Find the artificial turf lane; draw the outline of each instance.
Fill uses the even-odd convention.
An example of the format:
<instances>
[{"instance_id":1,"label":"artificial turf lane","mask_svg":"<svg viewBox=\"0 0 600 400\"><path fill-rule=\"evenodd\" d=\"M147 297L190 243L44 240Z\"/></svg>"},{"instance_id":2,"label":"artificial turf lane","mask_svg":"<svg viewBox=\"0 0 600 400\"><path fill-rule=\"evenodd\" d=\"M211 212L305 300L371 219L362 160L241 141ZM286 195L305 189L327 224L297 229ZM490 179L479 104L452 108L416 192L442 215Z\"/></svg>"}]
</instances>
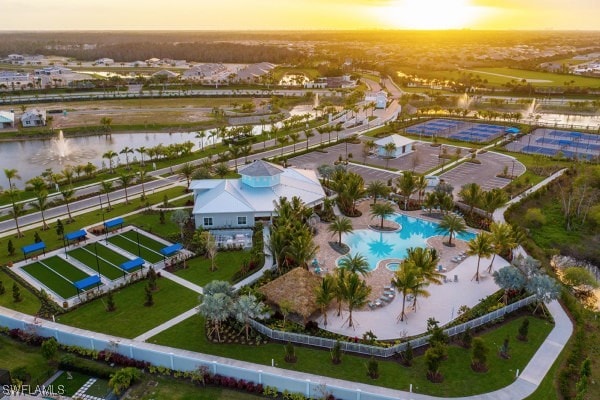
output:
<instances>
[{"instance_id":1,"label":"artificial turf lane","mask_svg":"<svg viewBox=\"0 0 600 400\"><path fill-rule=\"evenodd\" d=\"M94 270L99 270L100 274L111 280L114 280L124 276L124 271L117 266L123 263L129 260L129 259L99 244L96 246L98 253L98 259L96 263L96 257L94 251L94 245L89 245L83 248L78 248L68 252L68 254L85 265Z\"/></svg>"},{"instance_id":2,"label":"artificial turf lane","mask_svg":"<svg viewBox=\"0 0 600 400\"><path fill-rule=\"evenodd\" d=\"M137 243L138 233L139 237L140 244L157 252L160 252L160 250L168 246L163 243L157 241L143 234L143 233L131 230L122 233L121 235L124 236Z\"/></svg>"},{"instance_id":3,"label":"artificial turf lane","mask_svg":"<svg viewBox=\"0 0 600 400\"><path fill-rule=\"evenodd\" d=\"M146 248L141 242L141 236L140 239L139 255L138 250L137 240L128 238L120 235L116 235L107 239L110 243L125 250L133 255L139 256L145 260L153 264L161 261L164 259L162 255L156 251ZM135 238L135 232L134 235Z\"/></svg>"},{"instance_id":4,"label":"artificial turf lane","mask_svg":"<svg viewBox=\"0 0 600 400\"><path fill-rule=\"evenodd\" d=\"M54 256L43 260L42 259L42 263L46 265L65 278L72 282L76 282L80 280L84 279L91 276L61 258L57 256Z\"/></svg>"},{"instance_id":5,"label":"artificial turf lane","mask_svg":"<svg viewBox=\"0 0 600 400\"><path fill-rule=\"evenodd\" d=\"M77 295L77 290L72 283L66 280L55 272L47 267L38 262L36 262L23 267L21 268L30 275L46 286L52 291L63 298L69 298Z\"/></svg>"}]
</instances>

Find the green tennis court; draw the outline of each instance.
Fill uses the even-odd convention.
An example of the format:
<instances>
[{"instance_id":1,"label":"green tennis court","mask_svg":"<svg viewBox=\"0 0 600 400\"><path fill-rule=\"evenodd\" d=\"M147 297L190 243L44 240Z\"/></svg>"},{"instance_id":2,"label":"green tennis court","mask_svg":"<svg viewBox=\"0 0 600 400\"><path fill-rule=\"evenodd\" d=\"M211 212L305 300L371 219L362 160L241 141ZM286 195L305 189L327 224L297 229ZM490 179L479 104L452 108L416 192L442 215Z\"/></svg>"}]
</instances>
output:
<instances>
[{"instance_id":1,"label":"green tennis court","mask_svg":"<svg viewBox=\"0 0 600 400\"><path fill-rule=\"evenodd\" d=\"M77 295L77 290L72 282L88 277L87 274L61 259L55 256L54 257L22 267L23 270L43 284L49 289L60 296L66 299ZM67 272L70 277L80 276L80 278L72 280L61 272ZM58 259L61 263L51 259ZM53 260L49 263L46 261ZM54 268L58 265L58 269ZM75 271L70 270L75 268Z\"/></svg>"},{"instance_id":2,"label":"green tennis court","mask_svg":"<svg viewBox=\"0 0 600 400\"><path fill-rule=\"evenodd\" d=\"M122 255L117 253L98 242L96 245L91 244L84 247L75 249L68 252L69 257L70 256L94 270L99 270L100 274L111 280L114 280L124 276L123 270L119 268L119 265L129 260L129 259ZM96 262L96 257L95 252L96 248L98 255L98 262Z\"/></svg>"},{"instance_id":3,"label":"green tennis court","mask_svg":"<svg viewBox=\"0 0 600 400\"><path fill-rule=\"evenodd\" d=\"M159 250L155 250L150 248L142 243L142 236L140 233L140 245L138 250L137 240L135 231L133 233L133 238L127 237L122 234L117 235L109 238L108 241L112 244L121 248L133 255L139 256L145 260L153 264L159 262L163 260L163 256L159 252ZM163 244L161 248L165 247Z\"/></svg>"}]
</instances>

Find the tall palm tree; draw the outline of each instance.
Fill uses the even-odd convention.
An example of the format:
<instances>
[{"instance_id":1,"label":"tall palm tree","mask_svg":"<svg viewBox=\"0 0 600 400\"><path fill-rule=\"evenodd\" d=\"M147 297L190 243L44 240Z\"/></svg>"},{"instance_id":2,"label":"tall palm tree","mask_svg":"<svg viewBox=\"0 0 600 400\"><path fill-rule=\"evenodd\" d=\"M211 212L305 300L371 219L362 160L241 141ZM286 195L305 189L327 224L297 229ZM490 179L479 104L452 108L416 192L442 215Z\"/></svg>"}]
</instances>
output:
<instances>
[{"instance_id":1,"label":"tall palm tree","mask_svg":"<svg viewBox=\"0 0 600 400\"><path fill-rule=\"evenodd\" d=\"M517 243L515 239L511 225L505 223L493 222L490 226L490 238L493 251L492 259L488 268L487 272L491 274L494 261L497 254L503 255L517 246Z\"/></svg>"},{"instance_id":2,"label":"tall palm tree","mask_svg":"<svg viewBox=\"0 0 600 400\"><path fill-rule=\"evenodd\" d=\"M111 205L109 195L112 190L114 184L110 181L102 181L101 184L101 193L106 194L108 207L107 211L111 211Z\"/></svg>"},{"instance_id":3,"label":"tall palm tree","mask_svg":"<svg viewBox=\"0 0 600 400\"><path fill-rule=\"evenodd\" d=\"M356 274L360 274L363 276L368 276L370 272L368 260L364 256L357 252L355 255L348 254L341 259L338 264L340 269L341 268L348 270L348 272Z\"/></svg>"},{"instance_id":4,"label":"tall palm tree","mask_svg":"<svg viewBox=\"0 0 600 400\"><path fill-rule=\"evenodd\" d=\"M96 170L98 168L90 162L88 162L83 168L85 173L87 177L93 177Z\"/></svg>"},{"instance_id":5,"label":"tall palm tree","mask_svg":"<svg viewBox=\"0 0 600 400\"><path fill-rule=\"evenodd\" d=\"M341 246L342 242L341 243L342 234L352 232L353 228L350 218L337 216L335 220L329 225L328 230L334 235L338 234L338 245Z\"/></svg>"},{"instance_id":6,"label":"tall palm tree","mask_svg":"<svg viewBox=\"0 0 600 400\"><path fill-rule=\"evenodd\" d=\"M248 162L248 157L252 152L252 146L251 144L247 144L240 147L240 152L244 157L244 163L247 164Z\"/></svg>"},{"instance_id":7,"label":"tall palm tree","mask_svg":"<svg viewBox=\"0 0 600 400\"><path fill-rule=\"evenodd\" d=\"M471 256L476 255L478 256L478 259L476 272L473 278L479 283L479 273L480 261L482 257L488 257L493 253L491 237L489 233L485 232L481 232L473 239L468 243L468 249L467 254Z\"/></svg>"},{"instance_id":8,"label":"tall palm tree","mask_svg":"<svg viewBox=\"0 0 600 400\"><path fill-rule=\"evenodd\" d=\"M198 131L195 137L196 138L201 140L199 141L201 152L204 148L204 139L205 139L207 135L206 131L200 131L199 133Z\"/></svg>"},{"instance_id":9,"label":"tall palm tree","mask_svg":"<svg viewBox=\"0 0 600 400\"><path fill-rule=\"evenodd\" d=\"M313 133L312 129L307 129L303 131L305 132L304 133L306 141L306 149L308 152L309 148L309 144L310 138L315 136L314 131Z\"/></svg>"},{"instance_id":10,"label":"tall palm tree","mask_svg":"<svg viewBox=\"0 0 600 400\"><path fill-rule=\"evenodd\" d=\"M295 154L295 149L296 143L298 143L300 138L300 134L297 132L293 132L289 134L289 137L293 144L293 153L291 154Z\"/></svg>"},{"instance_id":11,"label":"tall palm tree","mask_svg":"<svg viewBox=\"0 0 600 400\"><path fill-rule=\"evenodd\" d=\"M381 219L380 225L380 229L383 229L384 221L386 217L394 214L394 208L388 203L381 203L377 204L372 204L370 212L371 216L376 217Z\"/></svg>"},{"instance_id":12,"label":"tall palm tree","mask_svg":"<svg viewBox=\"0 0 600 400\"><path fill-rule=\"evenodd\" d=\"M327 326L327 310L335 296L335 280L332 275L327 274L323 278L320 285L317 289L315 295L315 301L317 306L319 307L324 319L324 326Z\"/></svg>"},{"instance_id":13,"label":"tall palm tree","mask_svg":"<svg viewBox=\"0 0 600 400\"><path fill-rule=\"evenodd\" d=\"M237 166L237 161L241 154L241 149L238 147L234 145L229 147L229 151L228 151L230 158L232 158L234 161L235 166L235 170L237 173L238 164Z\"/></svg>"},{"instance_id":14,"label":"tall palm tree","mask_svg":"<svg viewBox=\"0 0 600 400\"><path fill-rule=\"evenodd\" d=\"M102 155L102 158L108 159L109 161L109 165L110 173L113 173L113 159L114 157L118 157L118 154L115 152L111 150L109 150Z\"/></svg>"},{"instance_id":15,"label":"tall palm tree","mask_svg":"<svg viewBox=\"0 0 600 400\"><path fill-rule=\"evenodd\" d=\"M460 196L462 202L469 206L469 215L472 215L473 209L480 204L482 196L482 191L480 186L476 183L470 183L463 186L462 187L459 193L459 198Z\"/></svg>"},{"instance_id":16,"label":"tall palm tree","mask_svg":"<svg viewBox=\"0 0 600 400\"><path fill-rule=\"evenodd\" d=\"M45 216L44 212L47 208L48 204L47 205L48 192L46 188L46 183L42 177L38 176L30 179L27 183L34 194L37 202L30 204L40 212L42 220L42 229L47 231L48 226L45 220Z\"/></svg>"},{"instance_id":17,"label":"tall palm tree","mask_svg":"<svg viewBox=\"0 0 600 400\"><path fill-rule=\"evenodd\" d=\"M397 178L397 182L400 193L404 199L404 210L407 210L409 200L411 195L417 190L417 186L415 180L415 175L410 171L403 171L401 177Z\"/></svg>"},{"instance_id":18,"label":"tall palm tree","mask_svg":"<svg viewBox=\"0 0 600 400\"><path fill-rule=\"evenodd\" d=\"M487 217L490 218L495 209L503 205L508 201L508 197L507 193L503 190L498 188L493 189L482 193L481 201L481 205L482 209L486 212Z\"/></svg>"},{"instance_id":19,"label":"tall palm tree","mask_svg":"<svg viewBox=\"0 0 600 400\"><path fill-rule=\"evenodd\" d=\"M319 248L319 246L315 244L313 238L311 234L300 234L293 237L288 248L288 255L295 260L298 265L308 270L308 261L314 258Z\"/></svg>"},{"instance_id":20,"label":"tall palm tree","mask_svg":"<svg viewBox=\"0 0 600 400\"><path fill-rule=\"evenodd\" d=\"M407 255L406 259L417 269L419 277L429 284L441 285L442 283L443 274L438 269L439 262L440 258L438 253L434 248L416 247L416 248L407 248Z\"/></svg>"},{"instance_id":21,"label":"tall palm tree","mask_svg":"<svg viewBox=\"0 0 600 400\"><path fill-rule=\"evenodd\" d=\"M443 233L449 237L448 246L452 246L452 238L456 235L462 233L466 231L466 225L464 219L454 214L445 214L438 226L437 231Z\"/></svg>"},{"instance_id":22,"label":"tall palm tree","mask_svg":"<svg viewBox=\"0 0 600 400\"><path fill-rule=\"evenodd\" d=\"M264 306L260 301L259 303L254 295L241 295L233 305L232 313L238 322L243 323L246 335L246 340L249 340L249 335L250 319L262 319L266 316L262 310Z\"/></svg>"},{"instance_id":23,"label":"tall palm tree","mask_svg":"<svg viewBox=\"0 0 600 400\"><path fill-rule=\"evenodd\" d=\"M391 283L395 286L397 290L402 292L402 307L401 312L398 316L398 321L403 321L406 316L405 310L406 298L411 292L412 288L416 287L419 280L418 272L413 263L403 260L400 267L395 273Z\"/></svg>"},{"instance_id":24,"label":"tall palm tree","mask_svg":"<svg viewBox=\"0 0 600 400\"><path fill-rule=\"evenodd\" d=\"M188 162L183 164L180 168L178 172L183 175L186 179L187 183L187 190L189 191L190 182L195 171L195 169L194 165Z\"/></svg>"},{"instance_id":25,"label":"tall palm tree","mask_svg":"<svg viewBox=\"0 0 600 400\"><path fill-rule=\"evenodd\" d=\"M11 200L12 205L10 213L14 220L16 225L17 237L22 237L23 235L20 230L18 220L19 216L23 214L23 208L24 208L22 203L16 203L15 199L16 200L21 192L18 188L13 188L5 191Z\"/></svg>"},{"instance_id":26,"label":"tall palm tree","mask_svg":"<svg viewBox=\"0 0 600 400\"><path fill-rule=\"evenodd\" d=\"M4 173L9 183L9 187L8 187L7 191L11 200L13 212L13 217L14 217L17 230L17 236L21 237L22 235L19 228L18 222L18 218L19 214L17 208L15 208L15 200L20 192L13 183L13 179L21 179L17 169L8 169L4 168Z\"/></svg>"},{"instance_id":27,"label":"tall palm tree","mask_svg":"<svg viewBox=\"0 0 600 400\"><path fill-rule=\"evenodd\" d=\"M276 140L281 144L281 156L283 156L284 145L288 142L289 139L287 135L283 134L276 138Z\"/></svg>"},{"instance_id":28,"label":"tall palm tree","mask_svg":"<svg viewBox=\"0 0 600 400\"><path fill-rule=\"evenodd\" d=\"M367 285L365 281L359 277L357 273L348 273L346 280L344 298L347 304L349 313L348 322L349 328L354 326L352 317L352 313L355 308L363 307L367 302L371 291L371 287Z\"/></svg>"},{"instance_id":29,"label":"tall palm tree","mask_svg":"<svg viewBox=\"0 0 600 400\"><path fill-rule=\"evenodd\" d=\"M145 165L144 160L144 155L147 154L147 150L146 147L142 146L134 150L140 154L140 166L142 166L143 167Z\"/></svg>"},{"instance_id":30,"label":"tall palm tree","mask_svg":"<svg viewBox=\"0 0 600 400\"><path fill-rule=\"evenodd\" d=\"M73 200L75 191L74 190L71 186L67 187L63 187L61 190L61 193L65 202L66 208L67 206L68 218L67 223L74 221L71 214L70 207L70 202Z\"/></svg>"},{"instance_id":31,"label":"tall palm tree","mask_svg":"<svg viewBox=\"0 0 600 400\"><path fill-rule=\"evenodd\" d=\"M397 148L396 144L392 142L387 142L383 147L384 153L385 151L386 164L386 168L387 168L389 164L389 160L394 157L393 156Z\"/></svg>"},{"instance_id":32,"label":"tall palm tree","mask_svg":"<svg viewBox=\"0 0 600 400\"><path fill-rule=\"evenodd\" d=\"M342 268L337 268L335 271L335 278L334 296L337 302L337 316L340 316L342 311L342 303L343 303L346 291L346 285L347 277L348 273L346 269Z\"/></svg>"},{"instance_id":33,"label":"tall palm tree","mask_svg":"<svg viewBox=\"0 0 600 400\"><path fill-rule=\"evenodd\" d=\"M128 187L131 183L134 177L134 175L130 173L124 173L120 174L118 179L122 186L124 190L125 196L126 204L129 204L128 197L128 193L127 189Z\"/></svg>"},{"instance_id":34,"label":"tall palm tree","mask_svg":"<svg viewBox=\"0 0 600 400\"><path fill-rule=\"evenodd\" d=\"M141 185L142 189L142 193L141 200L145 200L146 197L145 192L145 184L144 186L146 176L147 174L146 170L143 168L139 168L138 171L139 178Z\"/></svg>"},{"instance_id":35,"label":"tall palm tree","mask_svg":"<svg viewBox=\"0 0 600 400\"><path fill-rule=\"evenodd\" d=\"M62 175L67 182L68 185L71 185L72 183L74 173L74 169L70 166L66 166L61 172Z\"/></svg>"},{"instance_id":36,"label":"tall palm tree","mask_svg":"<svg viewBox=\"0 0 600 400\"><path fill-rule=\"evenodd\" d=\"M418 203L421 204L421 200L424 193L428 185L428 182L424 175L417 175L414 180L415 186L415 191L417 192L418 196Z\"/></svg>"},{"instance_id":37,"label":"tall palm tree","mask_svg":"<svg viewBox=\"0 0 600 400\"><path fill-rule=\"evenodd\" d=\"M382 181L378 180L370 182L367 187L366 191L369 195L369 196L373 197L373 204L376 204L377 200L377 197L384 197L389 194L391 189Z\"/></svg>"}]
</instances>

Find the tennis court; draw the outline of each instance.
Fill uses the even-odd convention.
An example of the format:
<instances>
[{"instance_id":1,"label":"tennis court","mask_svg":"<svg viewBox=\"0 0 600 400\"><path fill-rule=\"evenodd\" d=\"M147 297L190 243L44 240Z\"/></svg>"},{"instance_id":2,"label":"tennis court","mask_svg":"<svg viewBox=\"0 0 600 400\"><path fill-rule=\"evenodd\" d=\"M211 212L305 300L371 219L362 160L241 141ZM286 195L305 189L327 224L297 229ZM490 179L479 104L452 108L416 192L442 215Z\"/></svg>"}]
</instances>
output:
<instances>
[{"instance_id":1,"label":"tennis court","mask_svg":"<svg viewBox=\"0 0 600 400\"><path fill-rule=\"evenodd\" d=\"M565 158L591 160L600 157L600 135L573 131L566 131L551 129L538 129L531 134L521 137L520 140L509 143L506 147L508 150L554 157L561 155Z\"/></svg>"},{"instance_id":2,"label":"tennis court","mask_svg":"<svg viewBox=\"0 0 600 400\"><path fill-rule=\"evenodd\" d=\"M406 133L416 135L431 137L447 137L453 139L469 142L488 142L497 138L505 134L506 127L502 126L482 123L476 123L452 120L435 119L423 123L412 126L406 129Z\"/></svg>"},{"instance_id":3,"label":"tennis court","mask_svg":"<svg viewBox=\"0 0 600 400\"><path fill-rule=\"evenodd\" d=\"M66 261L57 256L53 256L42 261L38 261L23 267L21 269L43 284L61 297L66 299L77 295L77 290L73 283L89 277L89 275L79 269Z\"/></svg>"},{"instance_id":4,"label":"tennis court","mask_svg":"<svg viewBox=\"0 0 600 400\"><path fill-rule=\"evenodd\" d=\"M163 256L159 251L166 246L166 245L139 233L139 248L138 245L138 234L134 231L128 231L111 237L107 240L112 244L134 255L138 256L151 263L154 264L164 260Z\"/></svg>"},{"instance_id":5,"label":"tennis court","mask_svg":"<svg viewBox=\"0 0 600 400\"><path fill-rule=\"evenodd\" d=\"M99 270L100 274L111 280L115 280L124 276L124 271L118 266L130 259L114 251L99 243L95 244L91 244L81 248L78 248L68 252L69 257L70 256L94 270ZM96 262L96 250L98 255L98 259Z\"/></svg>"}]
</instances>

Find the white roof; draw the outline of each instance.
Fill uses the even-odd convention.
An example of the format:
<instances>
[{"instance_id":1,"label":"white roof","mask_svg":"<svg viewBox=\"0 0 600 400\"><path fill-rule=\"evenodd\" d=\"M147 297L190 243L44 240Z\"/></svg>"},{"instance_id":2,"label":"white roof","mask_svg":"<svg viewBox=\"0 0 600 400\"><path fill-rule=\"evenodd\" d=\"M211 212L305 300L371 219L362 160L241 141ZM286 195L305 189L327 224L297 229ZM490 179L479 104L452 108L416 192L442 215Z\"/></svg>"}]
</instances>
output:
<instances>
[{"instance_id":1,"label":"white roof","mask_svg":"<svg viewBox=\"0 0 600 400\"><path fill-rule=\"evenodd\" d=\"M239 179L200 180L191 182L190 188L198 192L192 214L242 213L268 213L273 212L275 202L284 197L290 199L295 196L300 198L306 204L313 204L319 202L325 198L325 194L314 171L291 168L285 168L280 176L280 183L271 187L252 187L244 183Z\"/></svg>"},{"instance_id":2,"label":"white roof","mask_svg":"<svg viewBox=\"0 0 600 400\"><path fill-rule=\"evenodd\" d=\"M0 123L14 123L14 113L5 111L0 111Z\"/></svg>"},{"instance_id":3,"label":"white roof","mask_svg":"<svg viewBox=\"0 0 600 400\"><path fill-rule=\"evenodd\" d=\"M394 134L378 140L374 142L377 146L384 146L389 143L392 142L396 145L397 148L410 144L414 143L415 141L411 139L395 134Z\"/></svg>"}]
</instances>

